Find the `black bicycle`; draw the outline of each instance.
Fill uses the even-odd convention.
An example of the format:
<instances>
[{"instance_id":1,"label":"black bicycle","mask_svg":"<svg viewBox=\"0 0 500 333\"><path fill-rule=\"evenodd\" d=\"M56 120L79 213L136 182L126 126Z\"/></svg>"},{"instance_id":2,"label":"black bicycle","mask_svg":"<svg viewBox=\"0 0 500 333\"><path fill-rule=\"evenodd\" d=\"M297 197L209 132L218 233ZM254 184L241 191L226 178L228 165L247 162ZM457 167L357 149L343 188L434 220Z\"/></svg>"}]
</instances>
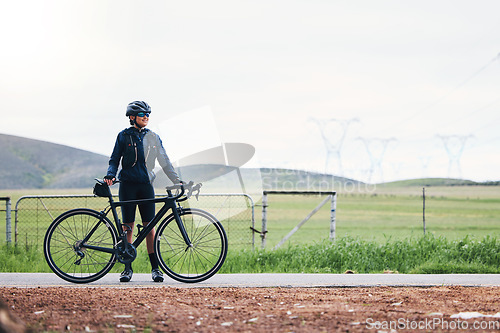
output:
<instances>
[{"instance_id":1,"label":"black bicycle","mask_svg":"<svg viewBox=\"0 0 500 333\"><path fill-rule=\"evenodd\" d=\"M204 210L192 208L184 208L179 204L194 194L199 195L201 184L194 185L193 182L167 187L167 196L153 199L122 201L115 201L107 184L102 180L96 179L94 194L101 197L107 197L110 205L100 212L92 209L80 208L67 211L56 218L47 230L44 241L44 254L49 267L61 278L72 283L88 283L100 279L110 271L116 262L127 263L133 262L137 255L137 248L155 226L159 224L154 240L156 257L162 270L170 277L180 282L191 283L201 282L213 276L222 266L226 258L228 247L227 236L221 223L212 215ZM132 244L128 242L117 212L117 207L129 204L138 204L146 202L164 203L153 219L146 227L138 226L138 235ZM107 216L110 211L115 224L113 224ZM169 215L163 218L170 211Z\"/></svg>"}]
</instances>

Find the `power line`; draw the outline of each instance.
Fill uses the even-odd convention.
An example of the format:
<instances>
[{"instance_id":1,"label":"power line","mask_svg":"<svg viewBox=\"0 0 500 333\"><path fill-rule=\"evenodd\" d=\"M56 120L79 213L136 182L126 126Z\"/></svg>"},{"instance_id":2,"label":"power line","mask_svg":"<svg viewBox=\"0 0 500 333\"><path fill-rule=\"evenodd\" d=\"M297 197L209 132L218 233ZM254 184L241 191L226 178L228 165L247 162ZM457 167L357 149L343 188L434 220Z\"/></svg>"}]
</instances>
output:
<instances>
[{"instance_id":1,"label":"power line","mask_svg":"<svg viewBox=\"0 0 500 333\"><path fill-rule=\"evenodd\" d=\"M460 118L456 118L452 121L450 121L447 123L448 125L452 124L469 117L476 114L480 112L488 109L493 106L500 101L500 97L495 100L487 105L473 111L465 115Z\"/></svg>"},{"instance_id":2,"label":"power line","mask_svg":"<svg viewBox=\"0 0 500 333\"><path fill-rule=\"evenodd\" d=\"M500 61L500 53L497 55L483 66L471 75L461 82L454 87L444 95L429 105L420 110L419 110L408 117L392 124L383 131L385 131L392 128L408 122L418 116L423 114L442 102L442 101L446 99L451 95L457 90L465 85L476 77L492 64L497 61Z\"/></svg>"}]
</instances>

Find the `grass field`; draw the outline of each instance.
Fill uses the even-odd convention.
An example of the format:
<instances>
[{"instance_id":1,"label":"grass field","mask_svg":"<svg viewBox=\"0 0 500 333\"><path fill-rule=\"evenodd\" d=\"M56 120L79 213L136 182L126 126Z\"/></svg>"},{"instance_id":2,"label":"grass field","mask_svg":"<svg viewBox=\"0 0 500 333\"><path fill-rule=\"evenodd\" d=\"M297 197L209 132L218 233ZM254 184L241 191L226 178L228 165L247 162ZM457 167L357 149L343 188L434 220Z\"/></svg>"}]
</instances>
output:
<instances>
[{"instance_id":1,"label":"grass field","mask_svg":"<svg viewBox=\"0 0 500 333\"><path fill-rule=\"evenodd\" d=\"M336 227L336 237L349 236L382 242L388 239L399 239L423 235L423 213L422 188L415 186L396 187L390 186L377 186L374 191L358 192L339 192L337 196ZM458 239L466 236L481 238L486 235L500 236L500 186L435 186L426 188L426 231L437 236L443 236L450 239ZM269 195L268 200L268 232L266 236L266 247L273 247L311 211L322 201L324 197L314 196L299 196ZM330 205L328 203L288 240L290 244L306 244L329 237L330 225ZM0 196L11 196L13 211L18 198L25 195L91 194L91 189L61 190L6 191L0 192ZM87 203L67 199L53 215L68 209L88 205ZM261 230L262 207L258 201L255 210L255 228ZM0 223L0 243L5 241L5 223ZM38 215L46 214L43 206L38 208ZM256 246L260 248L260 237L256 235ZM0 212L0 219L5 222L5 212ZM39 233L43 234L46 226L41 224ZM208 209L217 214L217 206ZM34 219L31 214L25 218ZM21 222L29 224L30 220Z\"/></svg>"},{"instance_id":2,"label":"grass field","mask_svg":"<svg viewBox=\"0 0 500 333\"><path fill-rule=\"evenodd\" d=\"M344 257L343 264L338 263L336 271L355 266L359 272L372 271L368 262L355 263L354 257L350 258L349 252L388 256L398 247L407 248L408 255L415 255L410 248L423 245L422 200L422 188L415 186L396 187L392 186L378 186L374 191L358 192L339 192L337 197L336 228L337 243L328 242L330 227L330 207L329 202L277 251L270 251L283 237L324 199L319 196L298 196L270 195L268 199L268 232L266 238L266 251L250 251L251 245L239 246L235 242L231 245L228 260L223 270L227 272L246 271L244 266L235 266L234 262L244 263L247 268L258 271L265 257L265 269L272 269L274 257L283 257L281 262L286 263L286 258L303 256L294 267L304 266L307 256L317 259L320 253L336 252ZM476 249L474 253L480 253L479 247L488 244L488 253L492 254L498 268L498 243L495 239L500 239L500 186L434 186L426 188L426 221L427 235L437 243L429 248L437 247L446 252L437 261L417 263L410 268L400 264L384 266L384 259L374 270L379 271L386 268L409 272L440 272L450 259L449 253L456 253L462 245ZM89 189L77 190L45 190L0 192L0 196L12 196L12 210L20 196L29 195L91 194ZM472 264L465 259L460 259L462 263L454 263L448 270L475 272L481 271L494 272L495 263L488 262L489 268L480 268L473 265L485 266L482 262ZM41 223L39 218L26 216L23 222L32 225L28 231L37 233L38 238L43 237L49 221ZM49 271L42 257L29 251L41 251L40 245L28 249L28 253L17 254L39 263L34 269L41 271ZM140 259L135 263L138 271L148 271L148 264L144 246L139 247ZM60 211L82 206L83 202L71 200L57 207ZM255 227L261 229L261 206L258 201L255 210ZM5 223L0 223L1 244L5 244ZM313 264L308 270L326 272L334 268L327 266L315 269ZM41 216L46 214L44 206L38 203L37 213ZM276 264L276 271L287 271L286 265L280 269L280 264ZM260 237L256 236L256 248L260 249ZM5 222L5 213L1 212L0 219ZM339 246L344 246L346 252L340 251ZM393 248L388 253L384 246ZM116 271L121 270L121 265L117 265ZM226 228L232 228L225 220ZM475 259L475 254L466 255ZM31 267L28 261L25 267ZM493 241L485 238L492 237Z\"/></svg>"}]
</instances>

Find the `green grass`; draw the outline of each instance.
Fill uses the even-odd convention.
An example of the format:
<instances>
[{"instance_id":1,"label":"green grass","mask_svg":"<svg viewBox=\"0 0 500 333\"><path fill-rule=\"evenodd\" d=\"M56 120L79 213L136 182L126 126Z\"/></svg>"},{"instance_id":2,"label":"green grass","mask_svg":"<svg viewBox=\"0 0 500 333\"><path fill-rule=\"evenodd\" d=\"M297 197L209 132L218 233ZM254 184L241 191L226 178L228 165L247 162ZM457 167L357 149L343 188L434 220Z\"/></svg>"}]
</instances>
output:
<instances>
[{"instance_id":1,"label":"green grass","mask_svg":"<svg viewBox=\"0 0 500 333\"><path fill-rule=\"evenodd\" d=\"M388 239L384 242L369 241L354 237L342 237L333 242L326 239L306 245L288 245L277 250L234 250L229 253L226 262L220 272L225 273L343 273L348 270L360 273L380 273L387 270L413 274L418 273L435 274L440 273L500 273L500 240L494 237L487 236L481 239L467 237L457 240L448 240L447 238L428 235L424 237L407 238L402 240ZM51 272L37 246L12 246L2 245L0 249L0 272ZM143 248L133 265L135 272L150 273L150 264ZM112 271L119 272L124 268L118 263Z\"/></svg>"},{"instance_id":2,"label":"green grass","mask_svg":"<svg viewBox=\"0 0 500 333\"><path fill-rule=\"evenodd\" d=\"M5 244L0 245L0 272L52 272L45 259L43 252L43 248L37 245L19 246L11 245ZM138 248L138 255L136 259L133 263L133 268L134 272L151 272L151 267L145 245ZM110 272L121 272L125 265L117 263Z\"/></svg>"},{"instance_id":3,"label":"green grass","mask_svg":"<svg viewBox=\"0 0 500 333\"><path fill-rule=\"evenodd\" d=\"M292 245L276 250L241 251L230 255L221 272L230 273L262 273L266 272L285 273L343 273L348 270L360 273L380 273L388 270L403 273L500 273L500 256L499 251L500 243L496 238L488 237L478 240L467 238L451 241L443 237L436 237L429 235L425 237L397 240L388 240L382 243L350 237L343 237L333 242L325 240L309 245Z\"/></svg>"},{"instance_id":4,"label":"green grass","mask_svg":"<svg viewBox=\"0 0 500 333\"><path fill-rule=\"evenodd\" d=\"M49 272L50 270L44 258L42 249L40 249L36 246L19 246L9 245L4 243L0 247L0 272Z\"/></svg>"}]
</instances>

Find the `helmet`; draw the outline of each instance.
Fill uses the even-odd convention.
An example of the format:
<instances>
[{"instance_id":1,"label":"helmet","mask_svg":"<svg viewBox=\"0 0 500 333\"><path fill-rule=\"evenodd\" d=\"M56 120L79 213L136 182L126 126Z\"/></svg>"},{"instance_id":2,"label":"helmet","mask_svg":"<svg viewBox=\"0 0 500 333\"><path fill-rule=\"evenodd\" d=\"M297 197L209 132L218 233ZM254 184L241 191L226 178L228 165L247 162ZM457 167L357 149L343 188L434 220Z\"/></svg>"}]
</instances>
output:
<instances>
[{"instance_id":1,"label":"helmet","mask_svg":"<svg viewBox=\"0 0 500 333\"><path fill-rule=\"evenodd\" d=\"M144 112L151 113L151 108L146 102L142 101L135 101L128 104L126 112L126 116L135 116L140 112Z\"/></svg>"}]
</instances>

